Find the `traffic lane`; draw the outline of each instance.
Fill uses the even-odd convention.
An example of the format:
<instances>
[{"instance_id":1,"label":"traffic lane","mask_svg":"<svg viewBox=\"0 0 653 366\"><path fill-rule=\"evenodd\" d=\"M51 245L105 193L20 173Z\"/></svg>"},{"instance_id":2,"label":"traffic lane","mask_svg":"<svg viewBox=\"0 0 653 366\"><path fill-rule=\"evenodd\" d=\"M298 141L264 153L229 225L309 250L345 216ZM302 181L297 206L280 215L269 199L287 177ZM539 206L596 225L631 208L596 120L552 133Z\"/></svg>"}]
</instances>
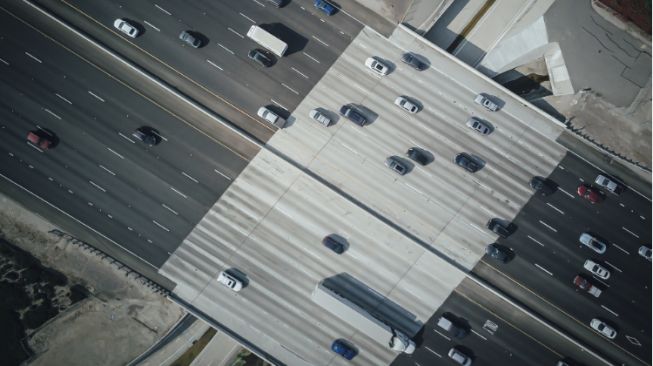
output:
<instances>
[{"instance_id":1,"label":"traffic lane","mask_svg":"<svg viewBox=\"0 0 653 366\"><path fill-rule=\"evenodd\" d=\"M298 6L302 12L309 14L321 23L326 23L338 30L338 33L342 32L353 39L364 26L357 20L345 12L339 11L336 14L329 16L315 8L313 0L294 0L286 6Z\"/></svg>"}]
</instances>

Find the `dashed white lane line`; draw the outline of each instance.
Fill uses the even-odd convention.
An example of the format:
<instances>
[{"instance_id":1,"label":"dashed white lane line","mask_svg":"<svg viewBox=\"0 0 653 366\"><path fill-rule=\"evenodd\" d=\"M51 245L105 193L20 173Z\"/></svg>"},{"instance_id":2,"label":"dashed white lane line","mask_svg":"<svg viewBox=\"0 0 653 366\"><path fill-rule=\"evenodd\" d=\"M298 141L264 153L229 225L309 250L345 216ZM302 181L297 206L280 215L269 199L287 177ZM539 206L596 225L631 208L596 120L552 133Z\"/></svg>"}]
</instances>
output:
<instances>
[{"instance_id":1,"label":"dashed white lane line","mask_svg":"<svg viewBox=\"0 0 653 366\"><path fill-rule=\"evenodd\" d=\"M572 198L575 198L575 196L566 191L559 187L558 186L558 190L562 192Z\"/></svg>"},{"instance_id":2,"label":"dashed white lane line","mask_svg":"<svg viewBox=\"0 0 653 366\"><path fill-rule=\"evenodd\" d=\"M228 26L228 30L235 34L239 36L239 37L244 39L244 36L233 29L229 27Z\"/></svg>"},{"instance_id":3,"label":"dashed white lane line","mask_svg":"<svg viewBox=\"0 0 653 366\"><path fill-rule=\"evenodd\" d=\"M207 59L206 62L215 67L221 71L223 71L223 69L219 66L210 60Z\"/></svg>"},{"instance_id":4,"label":"dashed white lane line","mask_svg":"<svg viewBox=\"0 0 653 366\"><path fill-rule=\"evenodd\" d=\"M124 159L124 156L123 156L117 152L108 147L107 148L108 150L122 159Z\"/></svg>"},{"instance_id":5,"label":"dashed white lane line","mask_svg":"<svg viewBox=\"0 0 653 366\"><path fill-rule=\"evenodd\" d=\"M286 110L288 110L285 106L273 99L270 99L272 103L273 103L278 106Z\"/></svg>"},{"instance_id":6,"label":"dashed white lane line","mask_svg":"<svg viewBox=\"0 0 653 366\"><path fill-rule=\"evenodd\" d=\"M309 79L309 77L295 68L296 67L291 67L291 70L295 71L297 73L306 79Z\"/></svg>"},{"instance_id":7,"label":"dashed white lane line","mask_svg":"<svg viewBox=\"0 0 653 366\"><path fill-rule=\"evenodd\" d=\"M425 346L424 348L437 356L441 358L442 358L442 356L430 348Z\"/></svg>"},{"instance_id":8,"label":"dashed white lane line","mask_svg":"<svg viewBox=\"0 0 653 366\"><path fill-rule=\"evenodd\" d=\"M622 229L635 237L639 239L639 235L636 234L628 229L624 227L622 227Z\"/></svg>"},{"instance_id":9,"label":"dashed white lane line","mask_svg":"<svg viewBox=\"0 0 653 366\"><path fill-rule=\"evenodd\" d=\"M557 229L553 228L553 227L546 223L541 220L539 220L539 224L540 222L541 224L549 229L554 232L557 232Z\"/></svg>"},{"instance_id":10,"label":"dashed white lane line","mask_svg":"<svg viewBox=\"0 0 653 366\"><path fill-rule=\"evenodd\" d=\"M422 195L426 195L424 193L415 187L407 183L404 184L409 188Z\"/></svg>"},{"instance_id":11,"label":"dashed white lane line","mask_svg":"<svg viewBox=\"0 0 653 366\"><path fill-rule=\"evenodd\" d=\"M315 36L313 36L311 37L320 43L327 47L329 47L329 45L328 44L317 37Z\"/></svg>"},{"instance_id":12,"label":"dashed white lane line","mask_svg":"<svg viewBox=\"0 0 653 366\"><path fill-rule=\"evenodd\" d=\"M173 214L178 216L178 212L177 212L165 204L161 203L162 207L163 207L169 211L173 213Z\"/></svg>"},{"instance_id":13,"label":"dashed white lane line","mask_svg":"<svg viewBox=\"0 0 653 366\"><path fill-rule=\"evenodd\" d=\"M154 4L155 7L164 13L168 15L173 15L165 9L160 6L156 4Z\"/></svg>"},{"instance_id":14,"label":"dashed white lane line","mask_svg":"<svg viewBox=\"0 0 653 366\"><path fill-rule=\"evenodd\" d=\"M105 193L106 193L106 189L105 189L101 186L92 181L89 181L89 183L99 190Z\"/></svg>"},{"instance_id":15,"label":"dashed white lane line","mask_svg":"<svg viewBox=\"0 0 653 366\"><path fill-rule=\"evenodd\" d=\"M603 262L611 267L621 273L623 273L623 271L619 268L609 262L604 260Z\"/></svg>"},{"instance_id":16,"label":"dashed white lane line","mask_svg":"<svg viewBox=\"0 0 653 366\"><path fill-rule=\"evenodd\" d=\"M226 179L230 181L233 180L230 177L220 171L216 169L214 169L214 172L220 175Z\"/></svg>"},{"instance_id":17,"label":"dashed white lane line","mask_svg":"<svg viewBox=\"0 0 653 366\"><path fill-rule=\"evenodd\" d=\"M281 83L281 85L292 92L297 95L299 95L299 93L295 90L289 86L284 83Z\"/></svg>"},{"instance_id":18,"label":"dashed white lane line","mask_svg":"<svg viewBox=\"0 0 653 366\"><path fill-rule=\"evenodd\" d=\"M559 213L563 215L565 214L564 211L563 211L551 204L547 202L547 205L555 210Z\"/></svg>"},{"instance_id":19,"label":"dashed white lane line","mask_svg":"<svg viewBox=\"0 0 653 366\"><path fill-rule=\"evenodd\" d=\"M476 225L472 223L469 223L470 226L476 230L482 233L487 234L487 232L483 230L479 227Z\"/></svg>"},{"instance_id":20,"label":"dashed white lane line","mask_svg":"<svg viewBox=\"0 0 653 366\"><path fill-rule=\"evenodd\" d=\"M480 338L487 341L487 338L482 335L481 334L477 332L472 329L471 332L478 336Z\"/></svg>"},{"instance_id":21,"label":"dashed white lane line","mask_svg":"<svg viewBox=\"0 0 653 366\"><path fill-rule=\"evenodd\" d=\"M256 24L256 22L252 19L241 12L239 12L240 15L251 22L251 23Z\"/></svg>"},{"instance_id":22,"label":"dashed white lane line","mask_svg":"<svg viewBox=\"0 0 653 366\"><path fill-rule=\"evenodd\" d=\"M234 52L220 43L218 43L219 46L225 50L233 55L235 54Z\"/></svg>"},{"instance_id":23,"label":"dashed white lane line","mask_svg":"<svg viewBox=\"0 0 653 366\"><path fill-rule=\"evenodd\" d=\"M620 201L619 205L623 208L627 207L622 203Z\"/></svg>"},{"instance_id":24,"label":"dashed white lane line","mask_svg":"<svg viewBox=\"0 0 653 366\"><path fill-rule=\"evenodd\" d=\"M602 308L609 312L613 314L614 316L619 317L619 315L618 314L607 307L603 305L601 305Z\"/></svg>"},{"instance_id":25,"label":"dashed white lane line","mask_svg":"<svg viewBox=\"0 0 653 366\"><path fill-rule=\"evenodd\" d=\"M346 149L358 155L360 155L360 153L359 153L355 150L347 145L343 143L340 144Z\"/></svg>"},{"instance_id":26,"label":"dashed white lane line","mask_svg":"<svg viewBox=\"0 0 653 366\"><path fill-rule=\"evenodd\" d=\"M544 244L543 244L534 238L529 235L527 237L534 242L544 247Z\"/></svg>"},{"instance_id":27,"label":"dashed white lane line","mask_svg":"<svg viewBox=\"0 0 653 366\"><path fill-rule=\"evenodd\" d=\"M89 95L90 94L97 99L102 102L105 102L105 100L96 94L91 91L88 91Z\"/></svg>"},{"instance_id":28,"label":"dashed white lane line","mask_svg":"<svg viewBox=\"0 0 653 366\"><path fill-rule=\"evenodd\" d=\"M114 176L116 176L116 174L115 173L104 166L103 165L99 165L100 168L104 170L110 174Z\"/></svg>"},{"instance_id":29,"label":"dashed white lane line","mask_svg":"<svg viewBox=\"0 0 653 366\"><path fill-rule=\"evenodd\" d=\"M256 0L253 0L255 3L262 7L264 7L266 6L262 3Z\"/></svg>"},{"instance_id":30,"label":"dashed white lane line","mask_svg":"<svg viewBox=\"0 0 653 366\"><path fill-rule=\"evenodd\" d=\"M611 243L611 247L612 246L622 251L628 255L630 254L629 251L626 250L618 245L614 243Z\"/></svg>"},{"instance_id":31,"label":"dashed white lane line","mask_svg":"<svg viewBox=\"0 0 653 366\"><path fill-rule=\"evenodd\" d=\"M549 271L543 267L536 263L534 265L541 270L551 276L553 276L553 273Z\"/></svg>"},{"instance_id":32,"label":"dashed white lane line","mask_svg":"<svg viewBox=\"0 0 653 366\"><path fill-rule=\"evenodd\" d=\"M645 217L641 215L639 216L642 220L646 220L646 217Z\"/></svg>"},{"instance_id":33,"label":"dashed white lane line","mask_svg":"<svg viewBox=\"0 0 653 366\"><path fill-rule=\"evenodd\" d=\"M39 63L43 63L42 62L40 59L28 52L25 52L26 55Z\"/></svg>"},{"instance_id":34,"label":"dashed white lane line","mask_svg":"<svg viewBox=\"0 0 653 366\"><path fill-rule=\"evenodd\" d=\"M167 232L170 232L170 229L169 229L156 221L157 220L152 220L153 223L159 227Z\"/></svg>"},{"instance_id":35,"label":"dashed white lane line","mask_svg":"<svg viewBox=\"0 0 653 366\"><path fill-rule=\"evenodd\" d=\"M72 102L66 98L61 95L57 93L55 93L55 95L64 101L71 105L72 105Z\"/></svg>"},{"instance_id":36,"label":"dashed white lane line","mask_svg":"<svg viewBox=\"0 0 653 366\"><path fill-rule=\"evenodd\" d=\"M438 334L444 338L448 341L452 341L450 340L452 339L447 336L441 333L435 329L433 329L434 332Z\"/></svg>"},{"instance_id":37,"label":"dashed white lane line","mask_svg":"<svg viewBox=\"0 0 653 366\"><path fill-rule=\"evenodd\" d=\"M136 142L129 137L125 135L121 132L118 133L118 134L125 139L132 143L134 143Z\"/></svg>"},{"instance_id":38,"label":"dashed white lane line","mask_svg":"<svg viewBox=\"0 0 653 366\"><path fill-rule=\"evenodd\" d=\"M144 23L152 28L158 32L160 32L160 29L155 26L147 21L144 21Z\"/></svg>"},{"instance_id":39,"label":"dashed white lane line","mask_svg":"<svg viewBox=\"0 0 653 366\"><path fill-rule=\"evenodd\" d=\"M9 62L1 58L0 57L0 62L4 63L5 65L9 66L10 64Z\"/></svg>"},{"instance_id":40,"label":"dashed white lane line","mask_svg":"<svg viewBox=\"0 0 653 366\"><path fill-rule=\"evenodd\" d=\"M56 119L61 120L62 118L58 115L50 110L46 108L44 108L44 111L49 114L56 118Z\"/></svg>"},{"instance_id":41,"label":"dashed white lane line","mask_svg":"<svg viewBox=\"0 0 653 366\"><path fill-rule=\"evenodd\" d=\"M187 196L178 190L173 187L170 187L170 189L184 198L188 198Z\"/></svg>"},{"instance_id":42,"label":"dashed white lane line","mask_svg":"<svg viewBox=\"0 0 653 366\"><path fill-rule=\"evenodd\" d=\"M321 62L318 60L314 57L305 52L303 52L304 55L313 61L319 64Z\"/></svg>"},{"instance_id":43,"label":"dashed white lane line","mask_svg":"<svg viewBox=\"0 0 653 366\"><path fill-rule=\"evenodd\" d=\"M199 183L199 181L193 177L188 174L184 172L182 172L183 177L184 176L195 183Z\"/></svg>"}]
</instances>

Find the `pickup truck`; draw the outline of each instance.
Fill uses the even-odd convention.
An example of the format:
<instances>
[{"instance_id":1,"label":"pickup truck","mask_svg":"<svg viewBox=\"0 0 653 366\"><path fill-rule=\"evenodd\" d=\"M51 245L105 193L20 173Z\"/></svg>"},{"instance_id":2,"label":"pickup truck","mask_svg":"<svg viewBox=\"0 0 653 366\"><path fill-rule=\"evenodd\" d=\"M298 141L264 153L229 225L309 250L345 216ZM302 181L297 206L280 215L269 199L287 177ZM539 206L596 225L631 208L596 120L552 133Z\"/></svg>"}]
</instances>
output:
<instances>
[{"instance_id":1,"label":"pickup truck","mask_svg":"<svg viewBox=\"0 0 653 366\"><path fill-rule=\"evenodd\" d=\"M578 275L574 278L573 282L576 287L584 291L586 291L593 296L598 298L602 292L600 289L593 285L586 279L583 277L579 275Z\"/></svg>"}]
</instances>

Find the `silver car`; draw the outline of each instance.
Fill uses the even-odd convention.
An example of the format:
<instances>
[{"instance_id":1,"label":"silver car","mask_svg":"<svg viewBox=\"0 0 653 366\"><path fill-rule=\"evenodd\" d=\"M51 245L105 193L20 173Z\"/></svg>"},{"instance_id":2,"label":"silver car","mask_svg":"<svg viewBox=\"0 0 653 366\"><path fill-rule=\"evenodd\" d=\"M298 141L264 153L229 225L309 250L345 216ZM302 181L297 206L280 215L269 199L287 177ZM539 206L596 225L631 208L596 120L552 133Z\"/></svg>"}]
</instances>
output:
<instances>
[{"instance_id":1,"label":"silver car","mask_svg":"<svg viewBox=\"0 0 653 366\"><path fill-rule=\"evenodd\" d=\"M640 246L639 251L638 249L638 254L650 262L652 253L651 248L650 248L646 246Z\"/></svg>"},{"instance_id":2,"label":"silver car","mask_svg":"<svg viewBox=\"0 0 653 366\"><path fill-rule=\"evenodd\" d=\"M601 254L605 253L607 247L606 244L600 241L595 237L591 235L588 233L582 233L580 237L579 238L580 243L587 246L588 247L598 253Z\"/></svg>"},{"instance_id":3,"label":"silver car","mask_svg":"<svg viewBox=\"0 0 653 366\"><path fill-rule=\"evenodd\" d=\"M617 331L603 321L597 318L593 318L590 323L590 326L597 331L602 335L610 339L614 339L617 335Z\"/></svg>"},{"instance_id":4,"label":"silver car","mask_svg":"<svg viewBox=\"0 0 653 366\"><path fill-rule=\"evenodd\" d=\"M367 58L365 62L365 66L366 66L377 74L381 76L384 76L388 74L390 70L388 66L374 58L370 57L371 58Z\"/></svg>"},{"instance_id":5,"label":"silver car","mask_svg":"<svg viewBox=\"0 0 653 366\"><path fill-rule=\"evenodd\" d=\"M114 21L114 27L126 35L131 38L136 38L139 34L140 33L138 29L132 24L128 21L120 18Z\"/></svg>"},{"instance_id":6,"label":"silver car","mask_svg":"<svg viewBox=\"0 0 653 366\"><path fill-rule=\"evenodd\" d=\"M590 271L593 274L602 279L607 280L610 276L610 271L606 269L606 268L595 262L589 259L587 260L586 260L583 266L586 270Z\"/></svg>"},{"instance_id":7,"label":"silver car","mask_svg":"<svg viewBox=\"0 0 653 366\"><path fill-rule=\"evenodd\" d=\"M620 194L623 190L623 186L611 179L603 175L598 175L595 180L595 183L599 186L609 191L614 194Z\"/></svg>"},{"instance_id":8,"label":"silver car","mask_svg":"<svg viewBox=\"0 0 653 366\"><path fill-rule=\"evenodd\" d=\"M491 133L492 132L492 128L490 126L487 122L483 121L476 117L470 117L467 122L466 125L470 128L479 133L482 135L487 135Z\"/></svg>"},{"instance_id":9,"label":"silver car","mask_svg":"<svg viewBox=\"0 0 653 366\"><path fill-rule=\"evenodd\" d=\"M402 96L400 96L395 99L394 104L398 106L409 113L414 114L418 112L419 111L419 107L413 102L407 98Z\"/></svg>"},{"instance_id":10,"label":"silver car","mask_svg":"<svg viewBox=\"0 0 653 366\"><path fill-rule=\"evenodd\" d=\"M243 285L241 281L229 273L225 271L223 271L219 273L217 280L218 282L236 292L239 292L243 287Z\"/></svg>"},{"instance_id":11,"label":"silver car","mask_svg":"<svg viewBox=\"0 0 653 366\"><path fill-rule=\"evenodd\" d=\"M385 165L396 173L400 175L404 175L407 173L408 169L404 162L403 162L398 158L394 156L393 156L386 158Z\"/></svg>"},{"instance_id":12,"label":"silver car","mask_svg":"<svg viewBox=\"0 0 653 366\"><path fill-rule=\"evenodd\" d=\"M474 101L478 104L482 106L486 109L490 111L497 111L498 109L498 105L488 98L481 94L479 94L475 97Z\"/></svg>"},{"instance_id":13,"label":"silver car","mask_svg":"<svg viewBox=\"0 0 653 366\"><path fill-rule=\"evenodd\" d=\"M185 30L180 33L179 38L181 40L185 43L194 48L199 48L201 45L201 40L190 32Z\"/></svg>"},{"instance_id":14,"label":"silver car","mask_svg":"<svg viewBox=\"0 0 653 366\"><path fill-rule=\"evenodd\" d=\"M472 365L472 361L471 357L470 357L461 351L454 347L450 349L448 353L448 357L458 364L464 366L470 366Z\"/></svg>"}]
</instances>

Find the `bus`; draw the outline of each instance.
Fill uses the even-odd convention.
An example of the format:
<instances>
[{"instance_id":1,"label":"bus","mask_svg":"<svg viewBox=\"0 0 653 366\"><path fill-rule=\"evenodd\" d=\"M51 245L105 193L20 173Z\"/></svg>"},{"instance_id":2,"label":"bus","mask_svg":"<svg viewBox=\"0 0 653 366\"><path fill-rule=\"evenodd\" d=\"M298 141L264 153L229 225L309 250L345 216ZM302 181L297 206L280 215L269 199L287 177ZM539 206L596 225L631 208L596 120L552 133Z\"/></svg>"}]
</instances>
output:
<instances>
[{"instance_id":1,"label":"bus","mask_svg":"<svg viewBox=\"0 0 653 366\"><path fill-rule=\"evenodd\" d=\"M253 25L247 33L248 37L253 40L260 45L269 50L278 56L282 58L287 49L287 44L278 38L269 33L259 26Z\"/></svg>"}]
</instances>

